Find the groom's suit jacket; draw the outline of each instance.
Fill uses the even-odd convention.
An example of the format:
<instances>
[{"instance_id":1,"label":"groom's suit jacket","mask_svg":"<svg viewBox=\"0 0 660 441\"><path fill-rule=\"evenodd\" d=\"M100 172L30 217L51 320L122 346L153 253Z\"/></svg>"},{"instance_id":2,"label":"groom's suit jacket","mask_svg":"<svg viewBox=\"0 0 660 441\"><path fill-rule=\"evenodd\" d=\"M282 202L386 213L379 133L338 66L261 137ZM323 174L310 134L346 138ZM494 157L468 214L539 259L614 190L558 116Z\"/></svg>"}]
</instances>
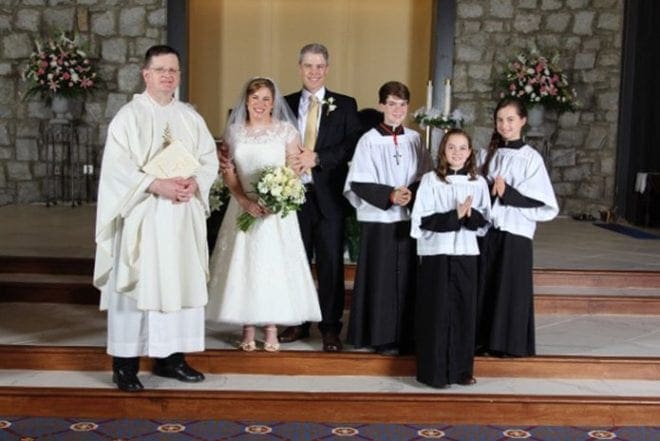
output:
<instances>
[{"instance_id":1,"label":"groom's suit jacket","mask_svg":"<svg viewBox=\"0 0 660 441\"><path fill-rule=\"evenodd\" d=\"M356 102L354 98L333 92L326 89L324 101L334 97L333 105L337 106L331 111L326 103L322 107L322 111L315 149L319 159L319 164L312 169L312 178L320 210L325 218L334 218L343 216L346 201L342 194L348 168L347 164L351 160L357 140L361 134L361 126L358 117ZM285 96L286 101L297 118L302 91Z\"/></svg>"}]
</instances>

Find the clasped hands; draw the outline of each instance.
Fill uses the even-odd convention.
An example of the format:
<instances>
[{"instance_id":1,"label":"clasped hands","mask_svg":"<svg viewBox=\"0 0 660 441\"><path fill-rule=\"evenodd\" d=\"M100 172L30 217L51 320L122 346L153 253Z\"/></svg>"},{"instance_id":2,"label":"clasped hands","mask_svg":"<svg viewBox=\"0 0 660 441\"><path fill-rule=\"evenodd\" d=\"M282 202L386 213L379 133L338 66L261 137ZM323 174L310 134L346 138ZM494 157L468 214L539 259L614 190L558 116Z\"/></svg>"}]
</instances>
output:
<instances>
[{"instance_id":1,"label":"clasped hands","mask_svg":"<svg viewBox=\"0 0 660 441\"><path fill-rule=\"evenodd\" d=\"M470 217L471 215L471 211L473 198L471 195L467 196L464 202L458 204L457 209L458 218L461 219L464 217Z\"/></svg>"},{"instance_id":2,"label":"clasped hands","mask_svg":"<svg viewBox=\"0 0 660 441\"><path fill-rule=\"evenodd\" d=\"M185 178L179 177L173 177L175 178L156 179L151 183L148 189L150 193L169 199L176 204L190 201L194 196L198 188L198 185L194 177Z\"/></svg>"},{"instance_id":3,"label":"clasped hands","mask_svg":"<svg viewBox=\"0 0 660 441\"><path fill-rule=\"evenodd\" d=\"M506 183L503 177L502 176L498 176L494 179L493 184L491 190L491 196L496 196L501 198L503 195L506 189Z\"/></svg>"},{"instance_id":4,"label":"clasped hands","mask_svg":"<svg viewBox=\"0 0 660 441\"><path fill-rule=\"evenodd\" d=\"M390 200L394 205L405 206L411 201L412 197L412 192L406 187L398 187L393 190L390 195Z\"/></svg>"}]
</instances>

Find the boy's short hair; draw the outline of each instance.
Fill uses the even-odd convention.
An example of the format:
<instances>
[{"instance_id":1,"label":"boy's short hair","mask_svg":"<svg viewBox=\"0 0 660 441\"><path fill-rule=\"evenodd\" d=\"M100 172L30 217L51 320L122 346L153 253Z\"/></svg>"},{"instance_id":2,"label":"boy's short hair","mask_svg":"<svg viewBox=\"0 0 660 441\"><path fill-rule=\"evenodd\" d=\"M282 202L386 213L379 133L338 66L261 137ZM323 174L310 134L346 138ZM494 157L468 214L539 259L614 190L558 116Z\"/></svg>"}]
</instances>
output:
<instances>
[{"instance_id":1,"label":"boy's short hair","mask_svg":"<svg viewBox=\"0 0 660 441\"><path fill-rule=\"evenodd\" d=\"M404 84L398 81L389 81L381 86L378 93L379 95L379 103L385 104L388 96L393 96L409 102L410 100L410 93L408 87Z\"/></svg>"}]
</instances>

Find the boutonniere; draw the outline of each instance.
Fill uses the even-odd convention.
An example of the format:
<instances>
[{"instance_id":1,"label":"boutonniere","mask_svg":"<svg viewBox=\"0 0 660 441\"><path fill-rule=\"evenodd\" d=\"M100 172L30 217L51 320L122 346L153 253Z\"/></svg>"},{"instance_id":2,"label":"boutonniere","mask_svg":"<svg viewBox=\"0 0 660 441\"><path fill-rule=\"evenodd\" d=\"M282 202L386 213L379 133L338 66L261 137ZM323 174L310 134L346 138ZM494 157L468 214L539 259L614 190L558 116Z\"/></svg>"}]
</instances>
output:
<instances>
[{"instance_id":1,"label":"boutonniere","mask_svg":"<svg viewBox=\"0 0 660 441\"><path fill-rule=\"evenodd\" d=\"M330 98L322 100L322 105L327 107L326 108L326 116L327 116L338 107L335 103L335 98L333 97L328 97Z\"/></svg>"}]
</instances>

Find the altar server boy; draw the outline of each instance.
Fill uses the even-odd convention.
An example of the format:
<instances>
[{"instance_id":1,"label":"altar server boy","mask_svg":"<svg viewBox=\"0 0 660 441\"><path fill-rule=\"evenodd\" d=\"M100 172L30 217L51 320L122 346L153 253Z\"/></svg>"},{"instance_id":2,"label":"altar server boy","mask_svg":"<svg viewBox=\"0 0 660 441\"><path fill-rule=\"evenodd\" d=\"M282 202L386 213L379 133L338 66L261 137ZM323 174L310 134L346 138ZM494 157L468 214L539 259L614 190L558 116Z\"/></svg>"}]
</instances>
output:
<instances>
[{"instance_id":1,"label":"altar server boy","mask_svg":"<svg viewBox=\"0 0 660 441\"><path fill-rule=\"evenodd\" d=\"M415 190L423 174L432 167L428 153L421 143L419 134L401 125L407 116L410 95L407 87L400 82L392 81L384 84L379 90L379 107L383 114L383 122L363 135L359 141L351 163L343 194L355 208L360 226L360 247L353 293L347 340L356 347L370 347L380 354L390 355L412 351L414 299L416 279L416 259L415 242L409 237L410 225L409 216Z\"/></svg>"}]
</instances>

